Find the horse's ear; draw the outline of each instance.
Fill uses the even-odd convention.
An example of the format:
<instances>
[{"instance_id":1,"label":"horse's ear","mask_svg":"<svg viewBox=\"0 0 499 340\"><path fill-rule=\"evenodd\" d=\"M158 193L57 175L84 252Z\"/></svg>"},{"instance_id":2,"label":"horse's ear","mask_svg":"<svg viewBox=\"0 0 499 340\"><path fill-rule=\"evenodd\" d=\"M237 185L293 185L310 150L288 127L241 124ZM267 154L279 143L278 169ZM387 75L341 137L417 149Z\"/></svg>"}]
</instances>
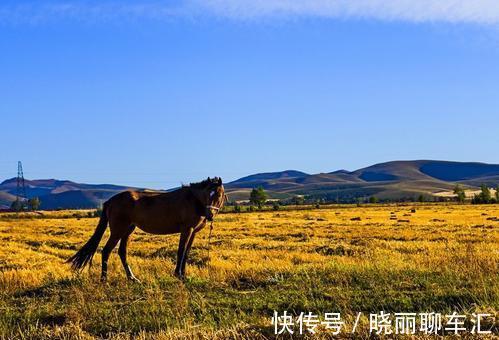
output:
<instances>
[{"instance_id":1,"label":"horse's ear","mask_svg":"<svg viewBox=\"0 0 499 340\"><path fill-rule=\"evenodd\" d=\"M222 185L222 180L220 176L218 179L218 184L221 185Z\"/></svg>"},{"instance_id":2,"label":"horse's ear","mask_svg":"<svg viewBox=\"0 0 499 340\"><path fill-rule=\"evenodd\" d=\"M208 177L207 179L208 183L210 181L210 177Z\"/></svg>"}]
</instances>

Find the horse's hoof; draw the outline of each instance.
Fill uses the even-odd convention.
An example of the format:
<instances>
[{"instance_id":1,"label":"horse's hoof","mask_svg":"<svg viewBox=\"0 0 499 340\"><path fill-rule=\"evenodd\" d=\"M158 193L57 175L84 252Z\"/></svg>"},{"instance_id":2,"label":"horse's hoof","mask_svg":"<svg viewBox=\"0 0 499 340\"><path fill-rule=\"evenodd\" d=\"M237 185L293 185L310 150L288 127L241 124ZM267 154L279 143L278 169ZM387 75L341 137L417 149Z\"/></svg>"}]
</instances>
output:
<instances>
[{"instance_id":1,"label":"horse's hoof","mask_svg":"<svg viewBox=\"0 0 499 340\"><path fill-rule=\"evenodd\" d=\"M180 280L183 281L185 280L185 276L186 275L182 274L175 272L174 275L176 277Z\"/></svg>"},{"instance_id":2,"label":"horse's hoof","mask_svg":"<svg viewBox=\"0 0 499 340\"><path fill-rule=\"evenodd\" d=\"M104 284L107 283L107 277L103 276L102 276L100 280L100 282Z\"/></svg>"},{"instance_id":3,"label":"horse's hoof","mask_svg":"<svg viewBox=\"0 0 499 340\"><path fill-rule=\"evenodd\" d=\"M140 284L141 282L140 280L133 276L129 277L128 276L128 280L131 282Z\"/></svg>"}]
</instances>

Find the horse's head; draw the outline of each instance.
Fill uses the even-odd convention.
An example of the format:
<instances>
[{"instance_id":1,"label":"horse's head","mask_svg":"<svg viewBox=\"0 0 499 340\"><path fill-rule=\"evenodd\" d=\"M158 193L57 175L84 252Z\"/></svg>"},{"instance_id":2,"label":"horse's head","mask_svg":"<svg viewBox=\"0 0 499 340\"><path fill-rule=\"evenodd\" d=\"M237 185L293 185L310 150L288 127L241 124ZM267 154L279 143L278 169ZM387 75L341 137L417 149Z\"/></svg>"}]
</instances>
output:
<instances>
[{"instance_id":1,"label":"horse's head","mask_svg":"<svg viewBox=\"0 0 499 340\"><path fill-rule=\"evenodd\" d=\"M202 187L198 191L197 195L199 200L204 204L205 208L205 215L208 221L213 221L213 218L223 206L227 198L225 194L224 189L222 182L222 179L217 177L213 178L209 178L201 183Z\"/></svg>"}]
</instances>

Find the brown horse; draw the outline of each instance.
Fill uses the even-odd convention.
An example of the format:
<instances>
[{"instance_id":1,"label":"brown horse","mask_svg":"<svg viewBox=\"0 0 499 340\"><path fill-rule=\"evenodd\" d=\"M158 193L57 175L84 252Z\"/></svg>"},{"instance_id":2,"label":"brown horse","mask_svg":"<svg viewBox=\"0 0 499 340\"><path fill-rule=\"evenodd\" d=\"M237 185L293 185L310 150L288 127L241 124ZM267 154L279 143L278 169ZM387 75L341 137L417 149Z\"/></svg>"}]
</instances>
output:
<instances>
[{"instance_id":1,"label":"brown horse","mask_svg":"<svg viewBox=\"0 0 499 340\"><path fill-rule=\"evenodd\" d=\"M161 193L130 191L120 193L114 196L104 203L101 218L93 235L77 253L67 261L71 263L73 269L79 270L92 260L109 222L110 236L102 251L102 267L101 280L105 281L107 277L107 263L110 254L119 241L120 244L118 252L125 270L128 279L137 281L127 262L127 245L129 238L136 226L146 232L156 234L169 234L180 233L180 239L177 256L175 275L180 278L185 278L185 270L186 260L196 234L206 225L207 221L213 221L214 216L222 207L226 198L221 178L208 179L198 183L194 183L171 192Z\"/></svg>"}]
</instances>

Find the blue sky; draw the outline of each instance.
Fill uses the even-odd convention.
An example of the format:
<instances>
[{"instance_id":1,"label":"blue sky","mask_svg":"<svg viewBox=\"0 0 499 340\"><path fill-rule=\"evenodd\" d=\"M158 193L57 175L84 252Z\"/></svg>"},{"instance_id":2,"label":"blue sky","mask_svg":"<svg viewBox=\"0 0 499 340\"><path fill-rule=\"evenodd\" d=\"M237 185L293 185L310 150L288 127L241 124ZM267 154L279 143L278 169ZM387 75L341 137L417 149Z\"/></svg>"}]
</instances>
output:
<instances>
[{"instance_id":1,"label":"blue sky","mask_svg":"<svg viewBox=\"0 0 499 340\"><path fill-rule=\"evenodd\" d=\"M499 4L488 0L466 1L317 0L309 1L274 0L262 1L106 1L3 1L0 5L0 112L3 143L0 160L0 179L16 176L17 160L23 160L26 178L59 178L91 183L112 183L164 189L218 174L228 181L256 172L296 169L312 173L327 172L343 168L352 170L379 162L401 159L439 159L499 163L497 130L499 121Z\"/></svg>"}]
</instances>

